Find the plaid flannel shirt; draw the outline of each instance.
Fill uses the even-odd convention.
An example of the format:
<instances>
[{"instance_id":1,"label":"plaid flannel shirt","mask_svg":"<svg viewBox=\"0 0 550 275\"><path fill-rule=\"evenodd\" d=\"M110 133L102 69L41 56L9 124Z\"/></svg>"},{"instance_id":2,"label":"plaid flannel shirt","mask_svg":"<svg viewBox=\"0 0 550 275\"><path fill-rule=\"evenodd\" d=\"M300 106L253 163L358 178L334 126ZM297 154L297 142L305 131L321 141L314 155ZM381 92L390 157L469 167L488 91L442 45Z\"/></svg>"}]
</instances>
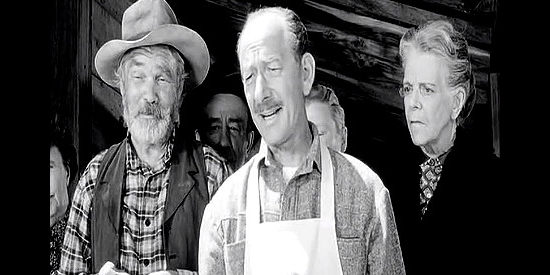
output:
<instances>
[{"instance_id":1,"label":"plaid flannel shirt","mask_svg":"<svg viewBox=\"0 0 550 275\"><path fill-rule=\"evenodd\" d=\"M126 151L126 178L123 189L122 214L123 223L120 247L120 258L121 268L130 274L147 274L155 271L166 270L167 264L163 241L162 224L170 169L169 162L173 146L171 142L162 158L162 165L156 169L151 169L141 160L128 141ZM91 246L90 242L91 226L90 208L92 204L95 186L101 162L107 151L107 149L94 157L88 165L76 188L63 243L59 274L72 274L89 273L91 269ZM210 147L203 145L203 149L208 189L211 197L227 177L233 172L225 160L221 157ZM187 271L179 270L177 271L183 274Z\"/></svg>"}]
</instances>

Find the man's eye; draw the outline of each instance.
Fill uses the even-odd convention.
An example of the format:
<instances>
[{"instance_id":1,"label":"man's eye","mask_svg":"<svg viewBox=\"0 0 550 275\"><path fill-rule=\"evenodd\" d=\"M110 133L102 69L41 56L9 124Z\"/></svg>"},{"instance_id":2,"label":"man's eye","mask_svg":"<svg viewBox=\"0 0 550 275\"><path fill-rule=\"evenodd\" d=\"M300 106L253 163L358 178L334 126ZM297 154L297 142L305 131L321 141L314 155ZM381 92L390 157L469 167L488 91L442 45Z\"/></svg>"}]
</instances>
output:
<instances>
[{"instance_id":1,"label":"man's eye","mask_svg":"<svg viewBox=\"0 0 550 275\"><path fill-rule=\"evenodd\" d=\"M216 131L220 130L220 126L218 125L210 125L208 128L209 131Z\"/></svg>"},{"instance_id":2,"label":"man's eye","mask_svg":"<svg viewBox=\"0 0 550 275\"><path fill-rule=\"evenodd\" d=\"M399 91L400 96L404 97L405 96L409 95L412 91L412 86L408 85L404 85L406 86L401 87Z\"/></svg>"},{"instance_id":3,"label":"man's eye","mask_svg":"<svg viewBox=\"0 0 550 275\"><path fill-rule=\"evenodd\" d=\"M171 81L168 77L164 76L159 76L158 78L157 76L157 81L161 83L171 83Z\"/></svg>"},{"instance_id":4,"label":"man's eye","mask_svg":"<svg viewBox=\"0 0 550 275\"><path fill-rule=\"evenodd\" d=\"M252 79L253 75L252 73L248 75L247 75L245 79L245 83L247 83Z\"/></svg>"},{"instance_id":5,"label":"man's eye","mask_svg":"<svg viewBox=\"0 0 550 275\"><path fill-rule=\"evenodd\" d=\"M236 126L232 127L229 128L231 132L238 133L240 133L240 128L238 127L234 127Z\"/></svg>"}]
</instances>

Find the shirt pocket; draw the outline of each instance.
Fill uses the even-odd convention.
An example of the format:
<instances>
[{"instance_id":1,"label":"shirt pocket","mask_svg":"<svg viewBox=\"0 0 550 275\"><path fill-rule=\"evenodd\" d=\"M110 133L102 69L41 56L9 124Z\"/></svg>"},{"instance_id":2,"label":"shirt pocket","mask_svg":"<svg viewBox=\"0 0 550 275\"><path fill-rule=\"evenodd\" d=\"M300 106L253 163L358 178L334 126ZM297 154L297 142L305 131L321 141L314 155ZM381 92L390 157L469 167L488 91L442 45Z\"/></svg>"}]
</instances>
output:
<instances>
[{"instance_id":1,"label":"shirt pocket","mask_svg":"<svg viewBox=\"0 0 550 275\"><path fill-rule=\"evenodd\" d=\"M225 264L226 274L244 274L244 266L245 244L245 239L233 243L224 245L224 258Z\"/></svg>"},{"instance_id":2,"label":"shirt pocket","mask_svg":"<svg viewBox=\"0 0 550 275\"><path fill-rule=\"evenodd\" d=\"M343 270L343 274L365 274L367 262L366 259L366 251L364 241L361 240L361 238L337 238L337 242L339 250L339 256L341 261L341 265Z\"/></svg>"}]
</instances>

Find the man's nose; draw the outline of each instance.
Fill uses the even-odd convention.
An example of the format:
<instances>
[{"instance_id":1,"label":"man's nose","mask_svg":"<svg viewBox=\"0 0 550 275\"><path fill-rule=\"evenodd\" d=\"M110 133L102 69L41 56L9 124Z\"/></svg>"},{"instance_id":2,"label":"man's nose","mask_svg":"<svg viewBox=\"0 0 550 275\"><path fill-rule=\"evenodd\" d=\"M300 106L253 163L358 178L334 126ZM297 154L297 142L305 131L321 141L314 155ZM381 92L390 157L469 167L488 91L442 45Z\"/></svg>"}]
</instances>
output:
<instances>
[{"instance_id":1,"label":"man's nose","mask_svg":"<svg viewBox=\"0 0 550 275\"><path fill-rule=\"evenodd\" d=\"M158 101L158 94L156 84L154 80L155 79L149 78L143 84L141 88L142 90L143 99L150 103L157 103Z\"/></svg>"},{"instance_id":2,"label":"man's nose","mask_svg":"<svg viewBox=\"0 0 550 275\"><path fill-rule=\"evenodd\" d=\"M220 135L220 146L223 147L230 147L231 143L229 133L230 135L230 130L226 127L222 127L222 129Z\"/></svg>"},{"instance_id":3,"label":"man's nose","mask_svg":"<svg viewBox=\"0 0 550 275\"><path fill-rule=\"evenodd\" d=\"M264 73L258 73L258 75L255 80L256 80L254 94L254 98L255 102L262 102L267 96L268 98L268 94L266 91L266 80L263 74Z\"/></svg>"}]
</instances>

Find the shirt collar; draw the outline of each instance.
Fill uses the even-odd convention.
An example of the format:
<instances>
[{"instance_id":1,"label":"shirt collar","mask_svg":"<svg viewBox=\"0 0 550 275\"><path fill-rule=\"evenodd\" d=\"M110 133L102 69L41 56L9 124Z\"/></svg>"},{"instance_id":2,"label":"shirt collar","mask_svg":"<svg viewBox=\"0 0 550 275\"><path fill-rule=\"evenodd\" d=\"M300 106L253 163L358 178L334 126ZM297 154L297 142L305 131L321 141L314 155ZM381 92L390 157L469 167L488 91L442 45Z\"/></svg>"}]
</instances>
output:
<instances>
[{"instance_id":1,"label":"shirt collar","mask_svg":"<svg viewBox=\"0 0 550 275\"><path fill-rule=\"evenodd\" d=\"M314 168L321 172L320 140L316 126L311 122L308 121L309 128L313 138L312 142L305 160L299 167L297 171L297 175L310 173ZM260 164L265 167L273 167L282 168L282 164L276 160L275 160L271 151L262 139L262 146L266 146L266 148L260 148L259 155L260 153Z\"/></svg>"},{"instance_id":2,"label":"shirt collar","mask_svg":"<svg viewBox=\"0 0 550 275\"><path fill-rule=\"evenodd\" d=\"M126 169L131 170L143 169L143 171L147 171L151 169L148 165L139 158L132 143L130 132L128 130L126 137L127 142L126 143ZM175 136L175 132L173 132L168 141L164 149L166 149L161 158L162 165L159 170L161 171L168 167L168 163L170 160L173 149ZM155 170L151 172L156 172Z\"/></svg>"}]
</instances>

